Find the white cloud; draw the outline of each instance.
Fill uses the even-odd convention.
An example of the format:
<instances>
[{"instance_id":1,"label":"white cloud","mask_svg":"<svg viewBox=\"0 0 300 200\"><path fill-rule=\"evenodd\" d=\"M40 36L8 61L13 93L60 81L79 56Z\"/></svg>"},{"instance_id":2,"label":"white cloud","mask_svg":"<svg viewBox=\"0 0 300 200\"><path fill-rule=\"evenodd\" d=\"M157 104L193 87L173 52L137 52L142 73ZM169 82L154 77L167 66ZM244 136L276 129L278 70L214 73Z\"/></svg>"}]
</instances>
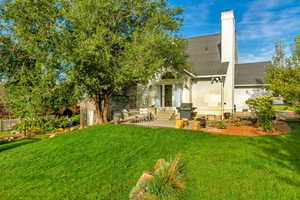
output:
<instances>
[{"instance_id":1,"label":"white cloud","mask_svg":"<svg viewBox=\"0 0 300 200\"><path fill-rule=\"evenodd\" d=\"M248 9L243 16L242 21L238 23L240 39L246 39L248 40L269 38L270 39L286 35L286 34L298 31L300 32L300 2L297 0L267 0L269 1L261 0L256 0L248 5ZM283 9L277 9L280 7L287 7Z\"/></svg>"},{"instance_id":2,"label":"white cloud","mask_svg":"<svg viewBox=\"0 0 300 200\"><path fill-rule=\"evenodd\" d=\"M197 5L191 7L187 7L185 10L184 14L185 26L199 26L204 25L208 23L208 19L210 14L212 10L210 8L215 2L215 0L211 0L209 1L203 0L202 2Z\"/></svg>"},{"instance_id":3,"label":"white cloud","mask_svg":"<svg viewBox=\"0 0 300 200\"><path fill-rule=\"evenodd\" d=\"M247 50L245 47L246 52L242 52L239 57L240 62L254 62L270 60L274 54L274 42L278 40L285 40L287 47L287 52L289 52L289 43L292 41L288 41L287 38L291 38L294 34L300 33L300 0L254 0L247 5L247 11L243 14L241 22L237 24L238 35L238 39L245 44L253 44L257 47L255 51L249 48Z\"/></svg>"}]
</instances>

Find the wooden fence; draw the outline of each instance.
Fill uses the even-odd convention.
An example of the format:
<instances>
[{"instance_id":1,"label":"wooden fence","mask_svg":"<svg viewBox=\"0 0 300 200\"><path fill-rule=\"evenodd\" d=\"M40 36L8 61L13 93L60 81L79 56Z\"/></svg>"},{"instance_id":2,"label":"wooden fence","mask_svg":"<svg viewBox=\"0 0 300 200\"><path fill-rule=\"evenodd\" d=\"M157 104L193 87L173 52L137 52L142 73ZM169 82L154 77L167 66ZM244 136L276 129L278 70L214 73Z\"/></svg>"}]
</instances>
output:
<instances>
[{"instance_id":1,"label":"wooden fence","mask_svg":"<svg viewBox=\"0 0 300 200\"><path fill-rule=\"evenodd\" d=\"M18 119L13 119L1 120L0 118L0 132L3 131L7 131L11 130L13 126L17 124L20 120Z\"/></svg>"}]
</instances>

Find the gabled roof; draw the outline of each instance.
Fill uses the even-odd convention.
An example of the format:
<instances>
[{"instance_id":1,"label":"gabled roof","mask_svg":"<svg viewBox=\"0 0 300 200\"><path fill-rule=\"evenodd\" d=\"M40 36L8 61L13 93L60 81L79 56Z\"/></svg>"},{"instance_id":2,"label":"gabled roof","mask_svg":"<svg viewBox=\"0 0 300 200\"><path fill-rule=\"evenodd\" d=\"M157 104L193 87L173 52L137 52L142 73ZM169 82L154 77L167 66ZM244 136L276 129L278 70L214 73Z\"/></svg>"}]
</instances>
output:
<instances>
[{"instance_id":1,"label":"gabled roof","mask_svg":"<svg viewBox=\"0 0 300 200\"><path fill-rule=\"evenodd\" d=\"M235 85L258 85L265 84L264 80L264 76L266 71L266 68L272 63L270 62L255 62L257 63L252 63L236 64L235 67Z\"/></svg>"},{"instance_id":2,"label":"gabled roof","mask_svg":"<svg viewBox=\"0 0 300 200\"><path fill-rule=\"evenodd\" d=\"M211 34L213 35L208 35L189 38L186 39L188 43L187 48L188 61L191 65L191 73L197 76L212 75L219 75L226 74L228 63L221 63L221 34Z\"/></svg>"}]
</instances>

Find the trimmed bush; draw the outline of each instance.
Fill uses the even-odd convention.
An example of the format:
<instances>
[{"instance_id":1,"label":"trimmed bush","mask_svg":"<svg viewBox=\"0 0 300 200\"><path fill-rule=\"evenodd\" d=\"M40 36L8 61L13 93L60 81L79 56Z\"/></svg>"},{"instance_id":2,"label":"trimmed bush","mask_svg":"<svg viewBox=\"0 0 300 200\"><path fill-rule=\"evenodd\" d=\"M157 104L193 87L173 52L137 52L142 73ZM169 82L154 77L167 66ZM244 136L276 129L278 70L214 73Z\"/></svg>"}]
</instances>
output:
<instances>
[{"instance_id":1,"label":"trimmed bush","mask_svg":"<svg viewBox=\"0 0 300 200\"><path fill-rule=\"evenodd\" d=\"M269 131L273 130L274 127L273 120L275 116L275 113L272 106L273 104L273 100L271 96L265 96L263 97L259 97L252 99L247 100L246 102L251 110L256 113L257 119L259 124L263 129L265 131Z\"/></svg>"}]
</instances>

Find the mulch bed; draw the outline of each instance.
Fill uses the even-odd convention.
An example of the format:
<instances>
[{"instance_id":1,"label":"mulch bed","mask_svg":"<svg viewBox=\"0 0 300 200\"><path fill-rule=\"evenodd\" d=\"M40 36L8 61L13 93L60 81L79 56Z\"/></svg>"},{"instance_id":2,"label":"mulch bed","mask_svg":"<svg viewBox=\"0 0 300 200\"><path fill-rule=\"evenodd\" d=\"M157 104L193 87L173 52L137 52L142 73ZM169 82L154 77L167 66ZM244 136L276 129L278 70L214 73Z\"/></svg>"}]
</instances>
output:
<instances>
[{"instance_id":1,"label":"mulch bed","mask_svg":"<svg viewBox=\"0 0 300 200\"><path fill-rule=\"evenodd\" d=\"M275 128L275 131L273 131L265 132L258 128L253 126L230 126L225 129L209 128L202 129L203 131L214 134L228 135L241 136L254 136L273 135L279 135L290 132L292 130L291 129L286 122L282 121L277 121Z\"/></svg>"}]
</instances>

